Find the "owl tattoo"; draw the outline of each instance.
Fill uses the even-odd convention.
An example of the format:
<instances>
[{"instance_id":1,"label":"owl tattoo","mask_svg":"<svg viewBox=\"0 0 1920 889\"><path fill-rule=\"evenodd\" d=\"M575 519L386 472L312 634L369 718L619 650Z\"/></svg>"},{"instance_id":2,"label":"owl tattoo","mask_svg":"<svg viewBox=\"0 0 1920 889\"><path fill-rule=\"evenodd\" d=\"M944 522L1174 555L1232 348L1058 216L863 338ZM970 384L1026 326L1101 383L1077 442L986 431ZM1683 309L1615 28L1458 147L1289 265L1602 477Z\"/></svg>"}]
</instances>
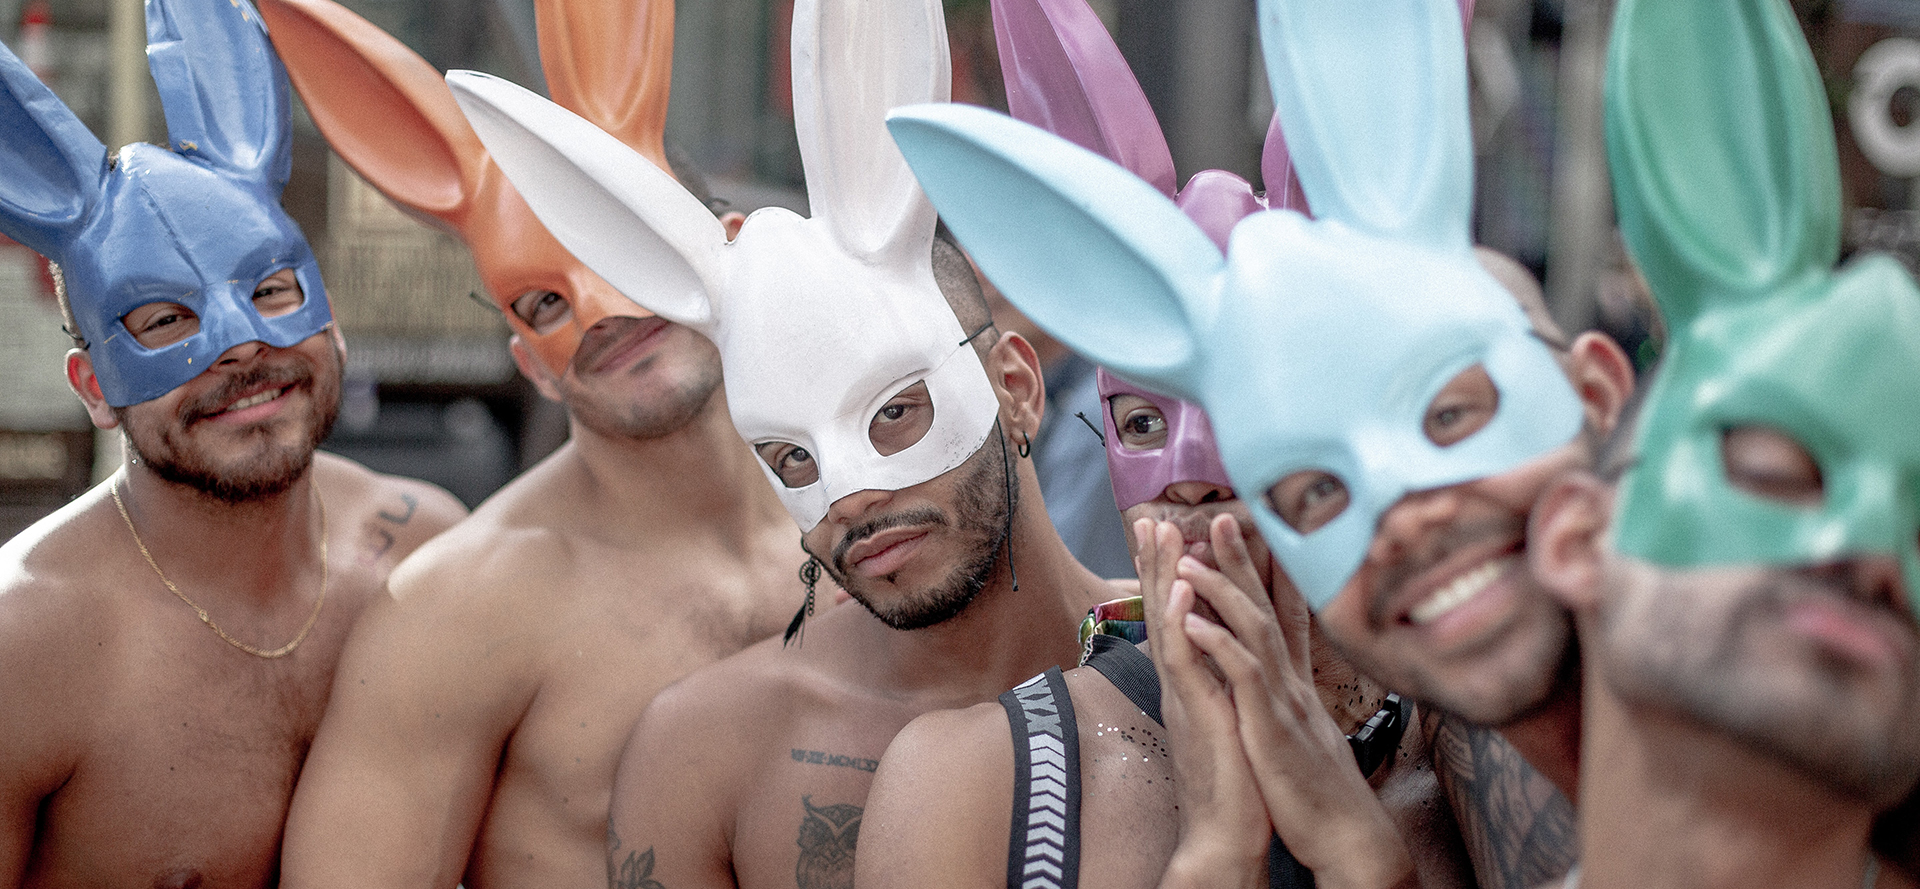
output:
<instances>
[{"instance_id":1,"label":"owl tattoo","mask_svg":"<svg viewBox=\"0 0 1920 889\"><path fill-rule=\"evenodd\" d=\"M859 806L840 804L818 807L811 805L810 796L803 796L804 819L800 827L797 842L801 850L796 868L796 878L798 889L853 889L854 855L863 809Z\"/></svg>"}]
</instances>

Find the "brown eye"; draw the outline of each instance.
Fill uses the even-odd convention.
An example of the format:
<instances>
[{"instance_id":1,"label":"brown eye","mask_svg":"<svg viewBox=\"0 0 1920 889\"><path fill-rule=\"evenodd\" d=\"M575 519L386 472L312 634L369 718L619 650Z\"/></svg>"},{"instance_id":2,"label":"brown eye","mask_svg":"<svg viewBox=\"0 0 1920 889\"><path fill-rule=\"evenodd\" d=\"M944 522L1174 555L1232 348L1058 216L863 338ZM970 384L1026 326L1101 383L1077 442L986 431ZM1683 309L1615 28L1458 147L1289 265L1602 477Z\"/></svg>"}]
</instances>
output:
<instances>
[{"instance_id":1,"label":"brown eye","mask_svg":"<svg viewBox=\"0 0 1920 889\"><path fill-rule=\"evenodd\" d=\"M1302 534L1311 533L1337 518L1349 504L1350 496L1344 484L1338 477L1321 470L1303 470L1286 476L1270 488L1267 494L1268 504L1289 527Z\"/></svg>"},{"instance_id":2,"label":"brown eye","mask_svg":"<svg viewBox=\"0 0 1920 889\"><path fill-rule=\"evenodd\" d=\"M1109 408L1122 445L1129 450L1154 450L1165 446L1168 430L1167 423L1160 409L1144 397L1128 394L1119 394L1109 398Z\"/></svg>"},{"instance_id":3,"label":"brown eye","mask_svg":"<svg viewBox=\"0 0 1920 889\"><path fill-rule=\"evenodd\" d=\"M1428 439L1437 446L1446 447L1466 439L1486 426L1498 408L1499 400L1498 389L1482 366L1476 365L1459 373L1438 393L1428 407L1423 422L1423 431Z\"/></svg>"},{"instance_id":4,"label":"brown eye","mask_svg":"<svg viewBox=\"0 0 1920 889\"><path fill-rule=\"evenodd\" d=\"M553 291L535 290L522 295L511 304L510 311L536 333L546 333L570 314L570 305L567 298Z\"/></svg>"},{"instance_id":5,"label":"brown eye","mask_svg":"<svg viewBox=\"0 0 1920 889\"><path fill-rule=\"evenodd\" d=\"M790 443L773 441L754 445L757 453L787 488L802 488L817 482L819 478L818 467L812 456L806 449Z\"/></svg>"},{"instance_id":6,"label":"brown eye","mask_svg":"<svg viewBox=\"0 0 1920 889\"><path fill-rule=\"evenodd\" d=\"M1798 441L1782 432L1765 426L1741 426L1727 429L1722 433L1721 451L1724 471L1729 482L1739 489L1763 498L1793 505L1811 506L1821 504L1823 497L1823 477L1817 461Z\"/></svg>"},{"instance_id":7,"label":"brown eye","mask_svg":"<svg viewBox=\"0 0 1920 889\"><path fill-rule=\"evenodd\" d=\"M199 331L199 319L194 312L181 304L169 302L156 302L141 306L123 316L121 321L138 344L149 349L164 347L185 340Z\"/></svg>"},{"instance_id":8,"label":"brown eye","mask_svg":"<svg viewBox=\"0 0 1920 889\"><path fill-rule=\"evenodd\" d=\"M901 452L921 440L930 428L934 414L928 389L924 382L917 382L893 397L878 411L870 422L869 431L870 440L879 454L889 456Z\"/></svg>"},{"instance_id":9,"label":"brown eye","mask_svg":"<svg viewBox=\"0 0 1920 889\"><path fill-rule=\"evenodd\" d=\"M254 289L252 300L256 311L263 317L270 318L289 314L299 309L304 303L304 294L293 269L283 269L264 279Z\"/></svg>"}]
</instances>

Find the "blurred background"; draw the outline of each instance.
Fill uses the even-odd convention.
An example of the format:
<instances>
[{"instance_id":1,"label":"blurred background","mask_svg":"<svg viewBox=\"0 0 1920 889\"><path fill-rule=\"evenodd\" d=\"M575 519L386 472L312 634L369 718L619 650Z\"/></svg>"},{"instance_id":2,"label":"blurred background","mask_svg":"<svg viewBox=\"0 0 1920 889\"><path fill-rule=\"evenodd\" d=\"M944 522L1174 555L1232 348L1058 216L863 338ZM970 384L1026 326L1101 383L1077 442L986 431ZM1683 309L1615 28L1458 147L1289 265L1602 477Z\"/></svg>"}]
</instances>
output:
<instances>
[{"instance_id":1,"label":"blurred background","mask_svg":"<svg viewBox=\"0 0 1920 889\"><path fill-rule=\"evenodd\" d=\"M351 358L341 419L326 447L382 470L429 479L475 503L565 440L565 415L519 379L506 348L507 329L485 299L461 244L402 215L333 156L302 111L297 123L293 179L283 201L316 247ZM1479 241L1516 257L1540 274L1557 317L1573 328L1603 327L1643 357L1651 318L1613 232L1601 136L1599 93L1611 0L1478 0L1469 45L1478 169L1476 225ZM715 194L743 211L774 204L805 210L787 78L789 0L679 0L669 137L711 176ZM1794 0L1826 79L1845 169L1847 250L1886 249L1920 266L1920 0ZM1258 181L1259 144L1271 115L1249 0L1093 0L1142 82L1168 134L1181 176L1217 166ZM63 336L44 264L33 253L0 237L0 541L12 535L119 465L118 436L96 435L63 381ZM141 0L0 0L0 35L109 145L164 140L164 122L146 68ZM410 45L438 68L477 68L541 90L532 0L347 0L346 4ZM1005 107L986 0L947 0L957 100Z\"/></svg>"}]
</instances>

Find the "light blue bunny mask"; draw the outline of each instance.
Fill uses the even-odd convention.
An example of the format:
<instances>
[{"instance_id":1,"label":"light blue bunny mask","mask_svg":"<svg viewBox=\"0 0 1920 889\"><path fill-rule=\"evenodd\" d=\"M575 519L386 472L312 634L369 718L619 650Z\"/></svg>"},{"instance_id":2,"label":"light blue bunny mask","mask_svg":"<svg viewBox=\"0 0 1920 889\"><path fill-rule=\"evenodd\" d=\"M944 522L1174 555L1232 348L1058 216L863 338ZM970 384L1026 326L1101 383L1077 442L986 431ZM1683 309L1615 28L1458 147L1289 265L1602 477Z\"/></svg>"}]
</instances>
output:
<instances>
[{"instance_id":1,"label":"light blue bunny mask","mask_svg":"<svg viewBox=\"0 0 1920 889\"><path fill-rule=\"evenodd\" d=\"M0 168L0 229L62 267L68 297L108 404L121 408L161 396L208 369L223 352L249 340L288 347L326 329L333 319L312 250L277 201L290 173L291 144L287 79L252 5L238 0L148 0L149 60L167 115L171 146L129 145L110 164L105 147L17 58L0 46ZM129 311L152 302L178 302L199 316L200 330L176 343L149 349L136 342L121 320ZM282 269L293 269L306 297L297 311L265 319L253 308L256 283Z\"/></svg>"},{"instance_id":2,"label":"light blue bunny mask","mask_svg":"<svg viewBox=\"0 0 1920 889\"><path fill-rule=\"evenodd\" d=\"M1362 561L1382 514L1405 494L1500 473L1568 442L1580 428L1581 403L1513 297L1478 265L1470 243L1471 159L1460 14L1453 0L1396 0L1385 7L1300 0L1263 0L1260 7L1269 74L1297 174L1317 220L1282 209L1253 214L1233 229L1226 256L1159 190L1090 151L989 111L955 106L901 109L889 118L896 140L945 220L1008 299L1069 346L1142 385L1199 403L1211 416L1227 470L1281 564L1315 609L1332 600ZM1422 431L1427 407L1449 380L1476 364L1483 367L1499 391L1498 409L1480 431L1448 447L1435 446ZM1285 524L1263 495L1295 470L1327 471L1344 482L1351 504L1331 522L1304 535Z\"/></svg>"}]
</instances>

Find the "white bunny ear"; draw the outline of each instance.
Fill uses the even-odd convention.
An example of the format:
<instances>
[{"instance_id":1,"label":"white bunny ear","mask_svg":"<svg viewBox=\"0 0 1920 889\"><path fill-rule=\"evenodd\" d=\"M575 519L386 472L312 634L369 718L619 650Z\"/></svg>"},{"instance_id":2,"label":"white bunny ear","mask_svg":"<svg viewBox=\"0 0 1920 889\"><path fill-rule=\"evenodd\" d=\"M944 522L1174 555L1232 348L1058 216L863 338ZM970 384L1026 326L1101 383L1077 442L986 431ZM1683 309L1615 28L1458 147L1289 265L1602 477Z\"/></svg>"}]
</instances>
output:
<instances>
[{"instance_id":1,"label":"white bunny ear","mask_svg":"<svg viewBox=\"0 0 1920 889\"><path fill-rule=\"evenodd\" d=\"M824 220L842 247L853 256L886 260L897 254L906 262L930 249L936 215L884 126L888 110L903 105L949 100L951 68L941 0L796 0L793 23L792 66L795 123L813 217Z\"/></svg>"},{"instance_id":2,"label":"white bunny ear","mask_svg":"<svg viewBox=\"0 0 1920 889\"><path fill-rule=\"evenodd\" d=\"M490 155L556 239L586 265L636 303L666 319L711 334L716 314L710 296L721 271L721 252L727 241L723 226L704 205L675 180L618 139L562 107L504 80L470 70L448 73L447 83Z\"/></svg>"},{"instance_id":3,"label":"white bunny ear","mask_svg":"<svg viewBox=\"0 0 1920 889\"><path fill-rule=\"evenodd\" d=\"M1313 213L1372 233L1455 249L1468 245L1473 176L1462 21L1457 0L1377 0L1363 3L1326 0L1260 0L1261 35L1269 77L1293 164Z\"/></svg>"}]
</instances>

